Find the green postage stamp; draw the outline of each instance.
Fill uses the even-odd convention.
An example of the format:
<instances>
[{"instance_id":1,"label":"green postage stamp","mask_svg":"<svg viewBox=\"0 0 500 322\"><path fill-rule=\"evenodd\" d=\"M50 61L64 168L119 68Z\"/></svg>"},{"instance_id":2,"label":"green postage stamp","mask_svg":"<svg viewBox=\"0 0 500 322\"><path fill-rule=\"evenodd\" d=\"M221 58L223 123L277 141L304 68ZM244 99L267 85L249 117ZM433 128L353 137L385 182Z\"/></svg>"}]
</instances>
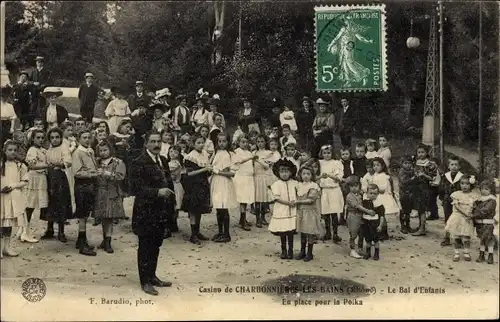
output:
<instances>
[{"instance_id":1,"label":"green postage stamp","mask_svg":"<svg viewBox=\"0 0 500 322\"><path fill-rule=\"evenodd\" d=\"M340 6L321 6L315 7L315 48L316 70L316 90L322 92L337 91L341 92L352 91L387 91L387 85L386 28L385 5L344 5Z\"/></svg>"}]
</instances>

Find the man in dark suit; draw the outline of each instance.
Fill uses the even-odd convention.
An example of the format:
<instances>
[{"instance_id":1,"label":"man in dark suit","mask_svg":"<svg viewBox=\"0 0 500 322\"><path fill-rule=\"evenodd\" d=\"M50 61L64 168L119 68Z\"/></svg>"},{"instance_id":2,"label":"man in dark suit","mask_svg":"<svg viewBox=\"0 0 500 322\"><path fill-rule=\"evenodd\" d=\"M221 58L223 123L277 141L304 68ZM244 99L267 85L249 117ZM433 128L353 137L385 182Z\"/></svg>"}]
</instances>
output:
<instances>
[{"instance_id":1,"label":"man in dark suit","mask_svg":"<svg viewBox=\"0 0 500 322\"><path fill-rule=\"evenodd\" d=\"M88 124L92 124L92 121L94 114L95 105L99 96L101 92L100 88L94 84L94 77L93 73L87 72L85 75L85 83L80 86L79 90L78 97L80 101L80 112L82 117Z\"/></svg>"},{"instance_id":2,"label":"man in dark suit","mask_svg":"<svg viewBox=\"0 0 500 322\"><path fill-rule=\"evenodd\" d=\"M357 118L356 112L354 108L350 107L348 100L345 98L341 98L341 108L338 114L338 118L339 122L338 125L338 129L341 140L341 144L345 147L350 149L352 142L352 137L354 133L356 124L356 116Z\"/></svg>"},{"instance_id":3,"label":"man in dark suit","mask_svg":"<svg viewBox=\"0 0 500 322\"><path fill-rule=\"evenodd\" d=\"M36 68L34 69L28 79L33 83L34 88L33 93L33 97L31 109L32 109L32 115L38 114L40 109L46 107L46 99L41 94L46 86L51 86L51 71L44 67L44 57L38 55L35 60L36 62Z\"/></svg>"},{"instance_id":4,"label":"man in dark suit","mask_svg":"<svg viewBox=\"0 0 500 322\"><path fill-rule=\"evenodd\" d=\"M14 109L21 123L21 126L25 129L29 128L32 124L33 120L33 116L31 112L31 108L33 98L34 88L32 83L28 81L28 72L22 71L19 76L19 82L13 86Z\"/></svg>"},{"instance_id":5,"label":"man in dark suit","mask_svg":"<svg viewBox=\"0 0 500 322\"><path fill-rule=\"evenodd\" d=\"M173 283L160 280L156 275L159 252L162 244L169 217L175 213L175 199L173 183L166 158L159 155L161 148L161 137L159 133L152 132L145 134L145 149L141 155L133 161L130 174L131 185L135 195L135 199L133 208L132 223L133 232L138 236L139 242L137 255L138 259L138 267L141 286L144 292L151 295L158 295L158 291L153 286L168 287Z\"/></svg>"},{"instance_id":6,"label":"man in dark suit","mask_svg":"<svg viewBox=\"0 0 500 322\"><path fill-rule=\"evenodd\" d=\"M303 148L309 151L313 151L314 145L313 125L316 115L316 111L313 106L312 101L305 95L302 100L302 106L297 113L296 119L298 126L298 132L300 139L302 147Z\"/></svg>"},{"instance_id":7,"label":"man in dark suit","mask_svg":"<svg viewBox=\"0 0 500 322\"><path fill-rule=\"evenodd\" d=\"M134 94L130 95L128 102L129 102L129 107L132 112L141 107L148 108L150 105L151 101L151 97L147 95L147 94L144 87L144 82L142 81L136 81L135 88L136 88L136 92Z\"/></svg>"}]
</instances>

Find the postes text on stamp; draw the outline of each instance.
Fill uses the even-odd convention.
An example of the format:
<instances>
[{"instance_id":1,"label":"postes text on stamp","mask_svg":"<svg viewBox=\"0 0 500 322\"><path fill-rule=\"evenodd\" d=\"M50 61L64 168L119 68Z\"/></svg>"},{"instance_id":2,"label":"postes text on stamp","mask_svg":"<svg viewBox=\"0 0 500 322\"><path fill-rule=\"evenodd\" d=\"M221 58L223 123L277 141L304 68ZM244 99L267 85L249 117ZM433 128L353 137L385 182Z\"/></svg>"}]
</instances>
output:
<instances>
[{"instance_id":1,"label":"postes text on stamp","mask_svg":"<svg viewBox=\"0 0 500 322\"><path fill-rule=\"evenodd\" d=\"M316 90L321 92L336 91L387 91L387 68L385 22L385 5L355 6L343 5L341 6L321 6L315 7L315 48L316 70Z\"/></svg>"}]
</instances>

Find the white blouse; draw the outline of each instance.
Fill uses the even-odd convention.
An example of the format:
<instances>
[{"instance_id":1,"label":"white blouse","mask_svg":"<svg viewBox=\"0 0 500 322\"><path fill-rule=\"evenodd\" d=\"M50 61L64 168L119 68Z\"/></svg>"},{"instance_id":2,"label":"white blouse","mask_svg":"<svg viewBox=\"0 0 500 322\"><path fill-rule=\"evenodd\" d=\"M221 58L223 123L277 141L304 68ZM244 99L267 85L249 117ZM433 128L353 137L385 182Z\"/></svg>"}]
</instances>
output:
<instances>
[{"instance_id":1,"label":"white blouse","mask_svg":"<svg viewBox=\"0 0 500 322\"><path fill-rule=\"evenodd\" d=\"M246 176L253 176L254 172L254 168L253 161L251 160L241 163L244 159L247 159L253 157L253 155L251 151L240 149L242 148L237 148L234 152L235 154L234 159L234 163L237 168L238 169L236 173L237 175Z\"/></svg>"}]
</instances>

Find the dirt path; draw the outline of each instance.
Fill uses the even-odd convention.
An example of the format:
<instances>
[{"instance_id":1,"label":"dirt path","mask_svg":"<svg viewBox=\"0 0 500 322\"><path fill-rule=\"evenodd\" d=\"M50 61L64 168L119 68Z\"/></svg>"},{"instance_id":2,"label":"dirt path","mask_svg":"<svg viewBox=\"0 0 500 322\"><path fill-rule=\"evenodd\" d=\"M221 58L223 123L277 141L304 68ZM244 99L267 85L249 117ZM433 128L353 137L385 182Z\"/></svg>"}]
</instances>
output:
<instances>
[{"instance_id":1,"label":"dirt path","mask_svg":"<svg viewBox=\"0 0 500 322\"><path fill-rule=\"evenodd\" d=\"M392 239L381 244L381 261L354 260L348 256L347 227L340 227L341 244L319 243L315 248L315 259L308 263L300 261L283 261L279 259L279 240L263 228L247 232L232 228L233 241L228 244L205 243L201 246L194 246L188 242L189 221L183 213L179 221L182 232L164 242L158 269L159 277L171 280L175 286L162 290L159 297L151 297L141 292L138 281L136 255L137 239L131 232L130 221L124 221L116 228L113 243L115 254L109 254L99 251L96 257L80 256L74 247L77 231L76 221L67 227L68 245L55 241L46 241L31 245L16 243L16 249L22 253L18 258L5 258L1 261L2 281L2 320L28 320L32 319L53 320L96 319L172 319L273 318L392 317L414 317L477 316L498 317L498 258L493 265L451 261L452 248L440 248L439 243L444 225L442 221L429 222L429 235L419 238L400 234L397 218L389 218L389 228ZM304 290L291 294L242 293L238 286L261 286L283 277L291 281L297 279L294 274L305 275L303 285L311 289L319 284L307 284L321 276L327 279L323 289L310 294ZM21 296L21 285L28 277L40 277L47 285L47 295L40 303L30 303ZM326 293L328 287L338 286L340 280L347 280L346 285L363 285L369 289L375 287L375 294ZM409 287L411 292L418 286L443 289L446 294L399 294L400 287ZM206 215L203 219L202 230L211 236L216 230L215 215ZM101 232L99 227L90 226L90 243L96 246L100 241ZM124 304L102 304L100 299L130 301ZM353 307L342 300L356 298L364 304ZM43 233L43 223L37 220L35 226L37 237ZM201 292L200 289L221 288L221 293ZM473 241L473 257L477 255L477 240ZM131 213L131 200L127 200L126 212ZM294 307L294 300L306 300L298 307ZM330 304L315 306L315 302L320 300ZM233 293L225 293L226 286L233 288ZM389 294L388 288L396 288L396 294ZM283 305L283 299L292 301L290 305ZM338 299L343 304L334 304L333 299ZM232 214L232 223L236 222L236 214ZM140 299L153 301L144 304ZM225 313L221 307L231 308ZM96 302L90 303L89 298L94 298ZM299 247L296 238L295 249Z\"/></svg>"}]
</instances>

